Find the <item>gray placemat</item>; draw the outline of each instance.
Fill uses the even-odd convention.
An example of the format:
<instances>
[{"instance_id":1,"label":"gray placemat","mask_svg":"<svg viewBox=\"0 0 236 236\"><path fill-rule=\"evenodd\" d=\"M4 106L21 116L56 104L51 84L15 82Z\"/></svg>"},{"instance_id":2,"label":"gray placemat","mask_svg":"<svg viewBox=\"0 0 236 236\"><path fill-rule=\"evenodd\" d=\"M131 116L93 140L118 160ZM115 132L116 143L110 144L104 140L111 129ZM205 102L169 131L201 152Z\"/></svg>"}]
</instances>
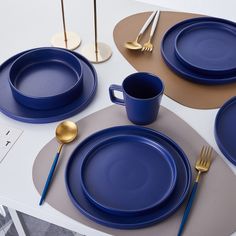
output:
<instances>
[{"instance_id":1,"label":"gray placemat","mask_svg":"<svg viewBox=\"0 0 236 236\"><path fill-rule=\"evenodd\" d=\"M131 124L127 119L125 113L124 108L119 106L110 106L78 121L79 131L79 136L77 140L71 144L64 146L58 166L46 200L48 204L64 214L83 224L93 228L113 235L133 236L149 236L153 235L167 236L176 235L183 213L184 205L174 214L166 220L151 227L135 230L121 230L105 227L94 222L88 219L79 212L71 202L67 194L64 179L64 174L66 165L71 153L78 144L88 136L93 133L102 129L114 126ZM215 159L212 164L210 171L204 175L201 181L195 204L186 227L184 235L197 236L230 236L236 229L236 177L230 169L219 156L215 152ZM157 121L147 127L163 132L177 142L183 149L189 158L193 171L193 178L197 175L193 167L196 159L203 145L207 145L206 141L200 136L185 122L173 113L162 106ZM35 186L39 193L41 193L58 146L57 140L53 139L42 149L35 160L32 173Z\"/></svg>"}]
</instances>

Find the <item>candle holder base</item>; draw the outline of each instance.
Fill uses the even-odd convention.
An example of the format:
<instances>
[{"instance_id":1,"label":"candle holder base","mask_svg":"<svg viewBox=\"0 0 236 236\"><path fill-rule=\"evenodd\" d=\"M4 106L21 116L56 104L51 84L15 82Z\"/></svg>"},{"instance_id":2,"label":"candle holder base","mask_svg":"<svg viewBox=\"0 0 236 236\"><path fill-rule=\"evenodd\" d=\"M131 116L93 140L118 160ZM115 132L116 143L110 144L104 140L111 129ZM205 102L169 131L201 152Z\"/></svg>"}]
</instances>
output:
<instances>
[{"instance_id":1,"label":"candle holder base","mask_svg":"<svg viewBox=\"0 0 236 236\"><path fill-rule=\"evenodd\" d=\"M95 49L95 43L88 44L84 46L83 47L81 50L81 54L87 58L90 62L95 63L100 63L106 61L110 58L112 54L112 50L111 49L107 44L98 42L97 45L98 50L96 54Z\"/></svg>"},{"instance_id":2,"label":"candle holder base","mask_svg":"<svg viewBox=\"0 0 236 236\"><path fill-rule=\"evenodd\" d=\"M66 32L67 40L68 41L65 41L65 37L64 33L60 33L53 36L51 40L51 42L52 46L57 47L63 48L71 50L73 50L79 47L80 43L81 43L81 39L80 38L76 33L72 32Z\"/></svg>"}]
</instances>

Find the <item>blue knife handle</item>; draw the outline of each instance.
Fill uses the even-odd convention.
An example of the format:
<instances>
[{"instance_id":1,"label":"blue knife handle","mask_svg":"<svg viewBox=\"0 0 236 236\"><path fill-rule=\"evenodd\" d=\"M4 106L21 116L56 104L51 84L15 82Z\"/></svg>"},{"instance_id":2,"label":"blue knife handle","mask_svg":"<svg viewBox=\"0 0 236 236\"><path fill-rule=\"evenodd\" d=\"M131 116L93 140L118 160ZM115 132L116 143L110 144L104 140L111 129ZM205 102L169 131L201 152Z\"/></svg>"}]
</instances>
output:
<instances>
[{"instance_id":1,"label":"blue knife handle","mask_svg":"<svg viewBox=\"0 0 236 236\"><path fill-rule=\"evenodd\" d=\"M54 172L59 158L60 152L57 152L56 156L55 157L49 173L47 179L46 183L43 190L42 195L40 200L39 205L43 205L42 204L45 198L49 187L53 177L53 174Z\"/></svg>"},{"instance_id":2,"label":"blue knife handle","mask_svg":"<svg viewBox=\"0 0 236 236\"><path fill-rule=\"evenodd\" d=\"M193 202L195 198L198 185L198 182L195 182L189 198L187 205L185 209L181 224L179 229L178 236L181 236L186 222L188 218L189 214L193 204Z\"/></svg>"}]
</instances>

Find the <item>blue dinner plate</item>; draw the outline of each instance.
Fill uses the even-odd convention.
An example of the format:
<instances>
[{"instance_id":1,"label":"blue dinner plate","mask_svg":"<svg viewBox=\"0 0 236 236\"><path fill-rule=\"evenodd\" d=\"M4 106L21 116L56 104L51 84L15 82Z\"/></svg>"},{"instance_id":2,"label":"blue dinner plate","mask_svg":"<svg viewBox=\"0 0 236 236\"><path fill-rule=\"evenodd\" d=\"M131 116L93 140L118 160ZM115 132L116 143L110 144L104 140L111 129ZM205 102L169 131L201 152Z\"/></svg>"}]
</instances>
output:
<instances>
[{"instance_id":1,"label":"blue dinner plate","mask_svg":"<svg viewBox=\"0 0 236 236\"><path fill-rule=\"evenodd\" d=\"M116 134L102 142L97 143L87 154L83 161L81 169L81 185L87 197L97 206L103 210L115 214L124 215L139 214L158 206L164 202L170 195L175 187L177 174L176 166L174 161L168 150L152 140L144 136L138 135L125 134Z\"/></svg>"},{"instance_id":2,"label":"blue dinner plate","mask_svg":"<svg viewBox=\"0 0 236 236\"><path fill-rule=\"evenodd\" d=\"M21 121L29 123L47 123L65 119L78 113L86 107L92 100L96 92L97 84L97 76L96 72L94 68L88 60L81 55L75 52L72 53L80 60L83 71L83 90L78 98L69 104L56 109L46 110L39 110L27 108L16 101L13 96L11 90L8 80L9 78L9 71L13 62L20 56L29 51L29 50L20 53L12 57L3 63L0 67L0 111L11 118Z\"/></svg>"},{"instance_id":3,"label":"blue dinner plate","mask_svg":"<svg viewBox=\"0 0 236 236\"><path fill-rule=\"evenodd\" d=\"M184 65L198 72L206 74L213 74L217 75L219 74L223 75L235 73L236 71L236 29L223 23L219 22L202 22L200 23L196 23L189 26L180 31L180 33L176 36L175 45L175 51L178 58Z\"/></svg>"},{"instance_id":4,"label":"blue dinner plate","mask_svg":"<svg viewBox=\"0 0 236 236\"><path fill-rule=\"evenodd\" d=\"M236 30L236 24L230 21L218 18L210 17L197 17L199 18L194 18L182 21L178 23L169 29L165 34L162 40L161 47L161 52L164 59L167 65L175 72L184 78L189 80L193 82L207 84L211 85L224 84L236 81L236 74L224 75L205 75L188 68L176 57L175 48L175 42L176 38L180 31L189 26L195 23L212 22L221 23L226 25L226 27L230 27L234 30Z\"/></svg>"},{"instance_id":5,"label":"blue dinner plate","mask_svg":"<svg viewBox=\"0 0 236 236\"><path fill-rule=\"evenodd\" d=\"M215 121L215 138L218 145L220 149L225 156L232 164L236 165L236 143L235 145L236 135L236 97L233 97L224 104L220 109L217 114Z\"/></svg>"},{"instance_id":6,"label":"blue dinner plate","mask_svg":"<svg viewBox=\"0 0 236 236\"><path fill-rule=\"evenodd\" d=\"M67 164L65 175L65 180L68 194L73 204L86 216L97 223L116 228L127 229L132 229L145 227L163 220L175 212L180 206L182 204L188 193L192 177L190 164L186 156L179 146L172 140L163 134L147 128L136 126L119 126L106 129L93 134L80 143L73 152ZM161 146L169 152L175 163L177 171L177 177L176 184L172 193L166 201L161 205L141 214L124 216L109 213L100 209L90 201L84 193L81 183L81 168L85 158L87 158L88 154L96 145L119 135L124 136L132 135L135 136L143 137ZM129 179L127 171L132 171L130 167L124 174ZM114 169L111 174L115 174Z\"/></svg>"}]
</instances>

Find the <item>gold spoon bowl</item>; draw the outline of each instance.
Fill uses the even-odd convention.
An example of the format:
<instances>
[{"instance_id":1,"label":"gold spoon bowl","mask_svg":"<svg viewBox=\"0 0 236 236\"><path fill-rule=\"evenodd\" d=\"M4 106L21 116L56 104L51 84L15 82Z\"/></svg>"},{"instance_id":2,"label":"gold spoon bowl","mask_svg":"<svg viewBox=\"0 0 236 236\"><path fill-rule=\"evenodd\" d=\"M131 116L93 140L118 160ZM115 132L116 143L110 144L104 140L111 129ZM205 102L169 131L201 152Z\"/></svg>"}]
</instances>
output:
<instances>
[{"instance_id":1,"label":"gold spoon bowl","mask_svg":"<svg viewBox=\"0 0 236 236\"><path fill-rule=\"evenodd\" d=\"M132 50L138 50L142 49L142 45L139 43L138 42L137 38L136 40L132 42L130 41L131 42L126 42L125 45L126 48Z\"/></svg>"},{"instance_id":2,"label":"gold spoon bowl","mask_svg":"<svg viewBox=\"0 0 236 236\"><path fill-rule=\"evenodd\" d=\"M63 121L57 126L56 131L56 137L58 141L62 144L66 144L71 142L76 138L78 134L78 130L77 126L74 122L70 121Z\"/></svg>"},{"instance_id":3,"label":"gold spoon bowl","mask_svg":"<svg viewBox=\"0 0 236 236\"><path fill-rule=\"evenodd\" d=\"M60 144L58 151L55 157L53 162L49 173L43 190L39 204L40 205L42 205L43 202L46 197L51 181L52 181L54 172L60 155L63 145L71 142L74 141L78 134L78 130L77 126L74 122L70 121L63 121L57 126L56 131L56 137L58 141Z\"/></svg>"}]
</instances>

